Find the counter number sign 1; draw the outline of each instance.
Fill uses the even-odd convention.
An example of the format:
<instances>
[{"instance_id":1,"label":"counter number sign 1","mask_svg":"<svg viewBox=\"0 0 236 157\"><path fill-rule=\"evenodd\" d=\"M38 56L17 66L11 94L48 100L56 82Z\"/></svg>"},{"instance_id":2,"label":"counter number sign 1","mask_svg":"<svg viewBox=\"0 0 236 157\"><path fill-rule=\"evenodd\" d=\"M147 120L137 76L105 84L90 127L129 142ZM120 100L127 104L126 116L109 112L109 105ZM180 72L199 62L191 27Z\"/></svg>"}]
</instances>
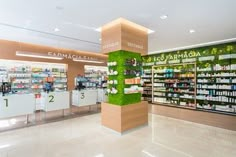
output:
<instances>
[{"instance_id":1,"label":"counter number sign 1","mask_svg":"<svg viewBox=\"0 0 236 157\"><path fill-rule=\"evenodd\" d=\"M8 106L8 99L4 99L6 106L7 108Z\"/></svg>"},{"instance_id":2,"label":"counter number sign 1","mask_svg":"<svg viewBox=\"0 0 236 157\"><path fill-rule=\"evenodd\" d=\"M54 95L49 95L49 103L53 103L54 101Z\"/></svg>"}]
</instances>

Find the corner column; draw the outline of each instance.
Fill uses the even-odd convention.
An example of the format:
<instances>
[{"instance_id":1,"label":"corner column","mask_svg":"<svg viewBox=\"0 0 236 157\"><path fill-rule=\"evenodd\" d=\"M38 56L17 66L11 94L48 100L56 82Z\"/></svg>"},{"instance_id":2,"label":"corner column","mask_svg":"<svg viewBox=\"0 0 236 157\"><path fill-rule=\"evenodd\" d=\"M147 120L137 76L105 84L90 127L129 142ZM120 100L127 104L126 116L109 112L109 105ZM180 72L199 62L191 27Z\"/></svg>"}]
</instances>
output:
<instances>
[{"instance_id":1,"label":"corner column","mask_svg":"<svg viewBox=\"0 0 236 157\"><path fill-rule=\"evenodd\" d=\"M142 69L141 55L147 54L148 40L148 29L122 18L120 18L107 24L102 27L102 52L108 55L108 67L109 71L108 73L109 77L108 82L108 102L102 104L102 125L109 128L114 130L120 133L137 127L148 123L148 106L147 102L141 101L141 95L142 89L140 84L141 78L141 67Z\"/></svg>"}]
</instances>

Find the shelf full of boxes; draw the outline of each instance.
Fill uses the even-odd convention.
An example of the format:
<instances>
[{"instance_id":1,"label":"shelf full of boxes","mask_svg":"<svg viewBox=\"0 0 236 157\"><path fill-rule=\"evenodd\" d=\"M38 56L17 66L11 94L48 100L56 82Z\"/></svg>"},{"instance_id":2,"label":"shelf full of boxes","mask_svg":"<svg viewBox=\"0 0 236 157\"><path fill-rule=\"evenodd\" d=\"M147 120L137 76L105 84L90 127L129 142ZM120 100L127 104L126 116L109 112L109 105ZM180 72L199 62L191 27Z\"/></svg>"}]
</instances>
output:
<instances>
[{"instance_id":1,"label":"shelf full of boxes","mask_svg":"<svg viewBox=\"0 0 236 157\"><path fill-rule=\"evenodd\" d=\"M67 65L63 64L37 62L17 61L11 60L1 60L0 67L0 85L5 82L7 82L11 87L11 93L14 94L27 94L31 93L35 94L36 100L36 110L40 109L40 102L41 94L44 90L44 85L45 79L49 76L54 78L54 91L67 91Z\"/></svg>"},{"instance_id":2,"label":"shelf full of boxes","mask_svg":"<svg viewBox=\"0 0 236 157\"><path fill-rule=\"evenodd\" d=\"M142 96L142 100L145 101L152 102L152 66L154 65L153 61L152 63L142 63L142 70L141 77L142 81L141 79L141 84L143 88Z\"/></svg>"},{"instance_id":3,"label":"shelf full of boxes","mask_svg":"<svg viewBox=\"0 0 236 157\"><path fill-rule=\"evenodd\" d=\"M185 107L198 110L225 114L236 115L236 49L236 45L229 43L210 47L200 48L170 52L158 54L143 56L143 71L142 80L144 83L144 90L147 90L143 95L143 99L146 100L148 99L148 90L152 92L153 99L156 99L156 91L152 90L147 86L152 85L154 90L156 85L163 85L166 89L166 83L160 84L163 82L154 82L159 80L153 76L150 76L150 72L153 72L151 67L154 67L154 73L157 68L162 66L166 64L170 66L174 64L183 64L196 63L195 74L195 86L196 90L194 92L197 94L192 98L195 99L195 105L187 103ZM166 93L161 96L166 100L168 95ZM176 102L172 101L171 105L176 106ZM168 94L173 98L174 94ZM182 103L181 108L185 105ZM149 84L151 79L153 82Z\"/></svg>"},{"instance_id":4,"label":"shelf full of boxes","mask_svg":"<svg viewBox=\"0 0 236 157\"><path fill-rule=\"evenodd\" d=\"M195 109L196 105L196 98L195 100L196 94L196 81L195 83L196 77L195 72L196 64L194 63L185 63L181 64L175 64L169 65L169 64L157 66L153 66L152 69L152 79L153 77L152 88L153 92L152 97L152 102L155 103L161 103L167 105L172 105L180 107L191 108Z\"/></svg>"},{"instance_id":5,"label":"shelf full of boxes","mask_svg":"<svg viewBox=\"0 0 236 157\"><path fill-rule=\"evenodd\" d=\"M199 109L212 110L232 113L236 113L236 54L224 54L217 56L213 56L207 60L205 60L201 61L201 65L197 70L197 108Z\"/></svg>"}]
</instances>

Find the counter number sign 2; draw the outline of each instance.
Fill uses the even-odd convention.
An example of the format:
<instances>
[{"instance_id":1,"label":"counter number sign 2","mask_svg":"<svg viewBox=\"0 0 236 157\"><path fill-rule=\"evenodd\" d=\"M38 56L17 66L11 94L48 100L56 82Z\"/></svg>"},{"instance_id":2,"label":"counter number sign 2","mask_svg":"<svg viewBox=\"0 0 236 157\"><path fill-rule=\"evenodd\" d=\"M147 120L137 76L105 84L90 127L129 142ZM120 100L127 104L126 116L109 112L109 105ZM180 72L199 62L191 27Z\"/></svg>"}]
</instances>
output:
<instances>
[{"instance_id":1,"label":"counter number sign 2","mask_svg":"<svg viewBox=\"0 0 236 157\"><path fill-rule=\"evenodd\" d=\"M6 106L7 108L8 106L8 99L4 99Z\"/></svg>"},{"instance_id":2,"label":"counter number sign 2","mask_svg":"<svg viewBox=\"0 0 236 157\"><path fill-rule=\"evenodd\" d=\"M54 101L54 95L49 95L49 103L53 103Z\"/></svg>"}]
</instances>

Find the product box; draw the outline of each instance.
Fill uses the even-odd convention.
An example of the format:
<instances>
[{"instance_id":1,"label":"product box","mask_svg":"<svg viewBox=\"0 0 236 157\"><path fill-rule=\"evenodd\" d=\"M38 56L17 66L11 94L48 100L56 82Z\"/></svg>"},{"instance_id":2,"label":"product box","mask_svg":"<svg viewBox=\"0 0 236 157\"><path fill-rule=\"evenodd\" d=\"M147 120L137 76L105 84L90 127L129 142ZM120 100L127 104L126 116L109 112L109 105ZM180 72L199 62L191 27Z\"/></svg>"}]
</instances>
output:
<instances>
[{"instance_id":1,"label":"product box","mask_svg":"<svg viewBox=\"0 0 236 157\"><path fill-rule=\"evenodd\" d=\"M135 83L134 79L125 79L125 84L135 84Z\"/></svg>"}]
</instances>

